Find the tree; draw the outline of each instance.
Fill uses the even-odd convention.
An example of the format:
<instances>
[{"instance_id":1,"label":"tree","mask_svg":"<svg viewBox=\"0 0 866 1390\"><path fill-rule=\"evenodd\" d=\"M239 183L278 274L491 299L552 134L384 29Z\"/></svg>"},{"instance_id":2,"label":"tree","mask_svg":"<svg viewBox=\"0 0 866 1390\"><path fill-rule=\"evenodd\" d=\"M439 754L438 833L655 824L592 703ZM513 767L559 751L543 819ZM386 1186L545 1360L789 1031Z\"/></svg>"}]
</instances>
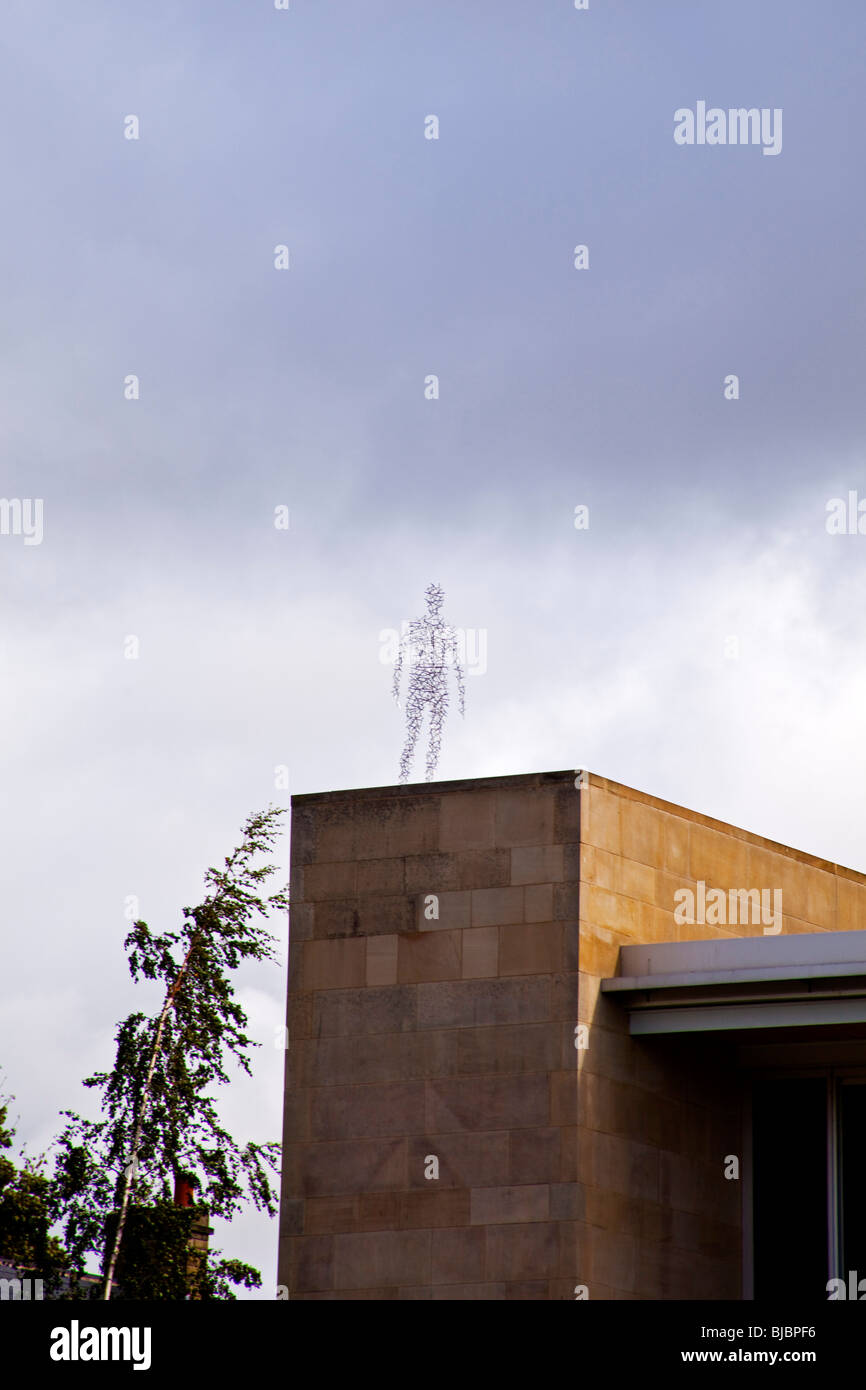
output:
<instances>
[{"instance_id":1,"label":"tree","mask_svg":"<svg viewBox=\"0 0 866 1390\"><path fill-rule=\"evenodd\" d=\"M195 1180L201 1197L199 1211L230 1220L247 1198L273 1217L277 1204L266 1170L276 1171L279 1143L249 1143L241 1150L220 1123L211 1087L230 1081L225 1068L230 1056L250 1075L248 1048L258 1045L246 1035L247 1017L235 999L230 976L244 960L274 959L273 938L258 919L289 905L286 888L265 897L261 886L276 866L253 866L256 856L273 848L283 810L271 808L247 818L241 844L226 858L223 870L209 869L204 879L208 894L196 908L184 908L182 926L155 936L144 921L136 921L124 943L133 980L160 981L166 993L158 1016L132 1013L117 1027L114 1069L87 1077L84 1086L102 1088L103 1120L91 1121L64 1110L69 1122L59 1138L54 1187L55 1212L76 1269L82 1269L87 1252L103 1252L103 1299L113 1294L130 1209L136 1211L134 1246L154 1250L157 1230L164 1249L167 1230L186 1230L189 1209L173 1207L173 1181L182 1174ZM238 1261L217 1259L218 1252L209 1252L189 1278L195 1296L234 1299L230 1284L260 1287L260 1272ZM187 1247L174 1240L174 1256L161 1265L158 1259L146 1277L128 1253L122 1291L155 1298L177 1298L178 1259L185 1264Z\"/></svg>"},{"instance_id":2,"label":"tree","mask_svg":"<svg viewBox=\"0 0 866 1390\"><path fill-rule=\"evenodd\" d=\"M20 1154L21 1167L0 1152L0 1262L41 1279L49 1292L54 1291L66 1265L66 1255L59 1241L51 1235L50 1180L43 1175L44 1158L31 1160ZM0 1151L12 1149L16 1131L7 1124L8 1104L0 1098Z\"/></svg>"}]
</instances>

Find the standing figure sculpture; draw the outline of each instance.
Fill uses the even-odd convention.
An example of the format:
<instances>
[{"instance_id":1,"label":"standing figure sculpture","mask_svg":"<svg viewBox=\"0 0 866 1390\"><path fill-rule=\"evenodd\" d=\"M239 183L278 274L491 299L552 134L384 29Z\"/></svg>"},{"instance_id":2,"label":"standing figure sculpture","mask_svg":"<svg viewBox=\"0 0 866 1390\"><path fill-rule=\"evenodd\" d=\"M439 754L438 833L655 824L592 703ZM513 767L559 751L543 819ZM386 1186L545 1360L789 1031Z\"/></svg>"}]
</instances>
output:
<instances>
[{"instance_id":1,"label":"standing figure sculpture","mask_svg":"<svg viewBox=\"0 0 866 1390\"><path fill-rule=\"evenodd\" d=\"M454 666L458 688L460 712L463 717L465 695L462 666L459 660L457 630L445 623L439 615L445 593L437 584L430 584L425 591L428 611L424 618L412 620L400 642L395 665L393 693L399 708L399 689L404 653L408 651L410 667L406 705L407 719L407 737L400 761L400 782L407 782L425 709L429 706L430 712L429 743L426 767L426 781L432 780L438 761L442 726L448 706L448 672L450 664Z\"/></svg>"}]
</instances>

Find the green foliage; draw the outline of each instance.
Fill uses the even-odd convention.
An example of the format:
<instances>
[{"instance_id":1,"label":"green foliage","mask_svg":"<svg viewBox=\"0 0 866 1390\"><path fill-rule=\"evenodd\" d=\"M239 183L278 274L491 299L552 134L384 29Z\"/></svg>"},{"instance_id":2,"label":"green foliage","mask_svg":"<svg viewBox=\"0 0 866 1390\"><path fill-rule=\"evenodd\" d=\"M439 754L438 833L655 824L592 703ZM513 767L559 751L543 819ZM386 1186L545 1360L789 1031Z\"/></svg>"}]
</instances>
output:
<instances>
[{"instance_id":1,"label":"green foliage","mask_svg":"<svg viewBox=\"0 0 866 1390\"><path fill-rule=\"evenodd\" d=\"M48 1233L51 1225L50 1180L43 1175L44 1159L28 1160L21 1155L21 1167L0 1152L0 1261L43 1280L47 1291L54 1290L66 1264L65 1253L59 1241ZM0 1101L0 1151L12 1149L16 1131L8 1125L8 1105Z\"/></svg>"},{"instance_id":2,"label":"green foliage","mask_svg":"<svg viewBox=\"0 0 866 1390\"><path fill-rule=\"evenodd\" d=\"M247 1017L235 998L230 974L245 961L274 959L274 939L259 919L289 906L286 889L265 896L262 886L275 865L253 866L257 855L270 851L280 832L281 809L271 808L246 820L242 842L225 861L224 869L209 869L205 877L207 896L196 908L184 908L181 927L154 935L144 921L136 921L124 943L133 980L160 982L166 999L156 1018L135 1011L117 1027L114 1068L86 1078L84 1086L101 1089L103 1120L90 1121L65 1110L69 1122L58 1140L53 1207L75 1267L81 1270L89 1252L106 1252L106 1220L121 1205L129 1164L131 1168L130 1210L181 1210L171 1207L175 1175L185 1173L195 1177L201 1202L211 1215L229 1220L248 1199L273 1217L278 1206L268 1175L276 1170L280 1146L276 1143L248 1143L241 1149L220 1123L211 1088L230 1081L226 1067L231 1057L249 1075L249 1048L257 1045L246 1035ZM229 1283L259 1286L259 1273L236 1261L220 1261L212 1251L198 1281L204 1297L231 1297ZM134 1279L150 1280L148 1297L178 1297L170 1258L162 1275L133 1271L133 1256L127 1253L123 1286L130 1288Z\"/></svg>"},{"instance_id":3,"label":"green foliage","mask_svg":"<svg viewBox=\"0 0 866 1390\"><path fill-rule=\"evenodd\" d=\"M208 1211L200 1206L179 1207L161 1204L151 1207L131 1208L126 1224L117 1271L117 1285L112 1298L131 1300L235 1299L229 1282L240 1283L250 1288L261 1286L257 1271L239 1261L203 1260L191 1253L191 1240L197 1229L207 1230ZM105 1221L104 1243L106 1252L112 1249L118 1216L115 1211Z\"/></svg>"}]
</instances>

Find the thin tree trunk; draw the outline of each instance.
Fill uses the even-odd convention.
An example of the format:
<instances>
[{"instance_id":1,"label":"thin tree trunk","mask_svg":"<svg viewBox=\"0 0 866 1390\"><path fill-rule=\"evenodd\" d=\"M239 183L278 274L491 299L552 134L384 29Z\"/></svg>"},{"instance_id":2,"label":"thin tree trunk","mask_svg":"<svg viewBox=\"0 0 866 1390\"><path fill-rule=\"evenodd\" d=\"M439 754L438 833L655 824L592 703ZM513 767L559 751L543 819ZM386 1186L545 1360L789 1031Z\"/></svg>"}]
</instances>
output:
<instances>
[{"instance_id":1,"label":"thin tree trunk","mask_svg":"<svg viewBox=\"0 0 866 1390\"><path fill-rule=\"evenodd\" d=\"M110 1300L115 1270L125 1224L133 1178L137 1168L137 1161L142 1129L150 1094L153 1075L161 1044L163 1030L168 1013L173 1004L188 966L193 951L197 943L198 932L195 932L175 982L168 994L160 1016L133 1139L132 1158L125 1170L125 1182L121 1208L103 1296L104 1301Z\"/></svg>"}]
</instances>

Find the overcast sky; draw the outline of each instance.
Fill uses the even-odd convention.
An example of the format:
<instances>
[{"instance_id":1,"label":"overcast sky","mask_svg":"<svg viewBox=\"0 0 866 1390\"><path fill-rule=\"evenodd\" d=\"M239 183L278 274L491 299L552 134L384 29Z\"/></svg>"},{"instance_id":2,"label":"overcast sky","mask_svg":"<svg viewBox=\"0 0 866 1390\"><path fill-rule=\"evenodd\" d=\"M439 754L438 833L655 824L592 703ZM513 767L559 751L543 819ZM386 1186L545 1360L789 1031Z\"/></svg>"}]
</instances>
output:
<instances>
[{"instance_id":1,"label":"overcast sky","mask_svg":"<svg viewBox=\"0 0 866 1390\"><path fill-rule=\"evenodd\" d=\"M293 794L396 783L403 736L381 634L422 613L427 583L444 586L444 615L486 654L467 678L465 720L451 707L437 776L448 779L582 767L802 849L866 871L866 535L827 533L828 502L865 489L863 92L866 12L861 0L656 0L531 0L296 0L283 12L271 0L5 1L2 58L3 253L0 257L0 495L43 502L42 535L0 534L3 926L0 1062L30 1149L44 1148L59 1129L58 1110L92 1104L80 1078L111 1064L116 1021L160 1000L131 986L122 945L128 896L155 931L175 926L252 811ZM280 1138L283 1055L271 1043L285 1010L285 923L277 921L282 963L245 972L240 993L261 1047L253 1075L224 1094L223 1115L238 1140ZM675 112L699 106L781 111L781 147L675 143ZM269 1298L276 1280L277 1223L249 1215L216 1233L222 1248L259 1266ZM589 528L575 529L575 507L589 507Z\"/></svg>"}]
</instances>

